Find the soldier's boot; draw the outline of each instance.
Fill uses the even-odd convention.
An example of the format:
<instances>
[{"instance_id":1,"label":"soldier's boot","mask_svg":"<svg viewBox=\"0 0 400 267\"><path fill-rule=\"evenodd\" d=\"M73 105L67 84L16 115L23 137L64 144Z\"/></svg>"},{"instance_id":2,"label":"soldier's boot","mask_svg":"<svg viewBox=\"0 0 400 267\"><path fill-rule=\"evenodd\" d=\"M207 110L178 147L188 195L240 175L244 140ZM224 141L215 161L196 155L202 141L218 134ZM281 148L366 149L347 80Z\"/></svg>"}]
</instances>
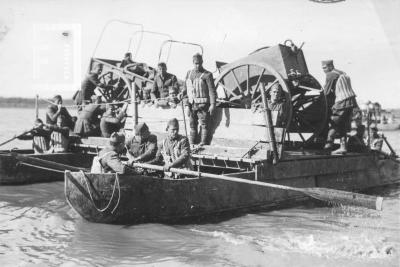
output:
<instances>
[{"instance_id":1,"label":"soldier's boot","mask_svg":"<svg viewBox=\"0 0 400 267\"><path fill-rule=\"evenodd\" d=\"M204 129L202 129L201 134L201 139L200 146L207 145L208 143L208 131Z\"/></svg>"},{"instance_id":2,"label":"soldier's boot","mask_svg":"<svg viewBox=\"0 0 400 267\"><path fill-rule=\"evenodd\" d=\"M196 144L196 141L197 135L196 131L191 129L190 131L189 140L190 144L192 145Z\"/></svg>"},{"instance_id":3,"label":"soldier's boot","mask_svg":"<svg viewBox=\"0 0 400 267\"><path fill-rule=\"evenodd\" d=\"M340 141L340 147L336 150L331 153L332 154L346 154L347 152L347 142L346 137L342 137Z\"/></svg>"}]
</instances>

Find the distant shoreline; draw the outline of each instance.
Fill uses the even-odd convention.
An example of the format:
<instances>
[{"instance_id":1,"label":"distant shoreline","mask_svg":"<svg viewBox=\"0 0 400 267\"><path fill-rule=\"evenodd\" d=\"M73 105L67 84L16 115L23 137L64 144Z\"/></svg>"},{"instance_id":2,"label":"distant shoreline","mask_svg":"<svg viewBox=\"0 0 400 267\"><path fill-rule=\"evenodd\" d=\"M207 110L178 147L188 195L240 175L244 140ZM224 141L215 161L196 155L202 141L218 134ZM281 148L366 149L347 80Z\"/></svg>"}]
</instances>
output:
<instances>
[{"instance_id":1,"label":"distant shoreline","mask_svg":"<svg viewBox=\"0 0 400 267\"><path fill-rule=\"evenodd\" d=\"M11 97L0 97L0 108L35 108L35 99L33 98ZM39 99L38 103L40 108L48 107L49 103L43 100ZM63 99L63 104L66 105L72 105L74 104L72 100L73 99Z\"/></svg>"}]
</instances>

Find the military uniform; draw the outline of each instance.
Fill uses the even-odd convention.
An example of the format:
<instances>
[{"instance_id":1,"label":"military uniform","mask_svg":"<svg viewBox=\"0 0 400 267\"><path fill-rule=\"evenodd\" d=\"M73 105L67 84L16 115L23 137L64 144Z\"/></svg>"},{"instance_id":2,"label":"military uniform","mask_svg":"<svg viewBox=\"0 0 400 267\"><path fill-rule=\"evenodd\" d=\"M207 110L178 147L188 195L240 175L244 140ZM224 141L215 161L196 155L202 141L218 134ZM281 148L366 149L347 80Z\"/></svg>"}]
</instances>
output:
<instances>
[{"instance_id":1,"label":"military uniform","mask_svg":"<svg viewBox=\"0 0 400 267\"><path fill-rule=\"evenodd\" d=\"M188 139L184 136L178 134L178 135L175 139L171 140L169 137L163 140L163 142L159 145L157 153L155 159L149 162L151 164L160 164L164 161L164 164L169 164L173 168L191 168L190 155L190 147Z\"/></svg>"},{"instance_id":2,"label":"military uniform","mask_svg":"<svg viewBox=\"0 0 400 267\"><path fill-rule=\"evenodd\" d=\"M110 108L104 113L102 119L101 117L100 125L101 133L103 137L110 137L110 136L113 132L117 132L123 127L125 120L126 114L124 111L120 111L117 113Z\"/></svg>"},{"instance_id":3,"label":"military uniform","mask_svg":"<svg viewBox=\"0 0 400 267\"><path fill-rule=\"evenodd\" d=\"M102 150L99 154L100 163L103 169L104 174L105 173L113 173L115 172L123 174L128 173L133 173L133 170L128 167L130 166L126 164L121 161L120 156L117 152L112 149L112 147L106 147L106 148Z\"/></svg>"},{"instance_id":4,"label":"military uniform","mask_svg":"<svg viewBox=\"0 0 400 267\"><path fill-rule=\"evenodd\" d=\"M101 87L104 85L100 82L98 73L89 73L85 78L82 83L81 86L81 103L87 103L91 101L91 97L95 94L94 91L96 88L97 87Z\"/></svg>"},{"instance_id":5,"label":"military uniform","mask_svg":"<svg viewBox=\"0 0 400 267\"><path fill-rule=\"evenodd\" d=\"M192 144L196 143L196 140L198 132L198 122L201 126L201 143L206 144L208 143L208 136L210 125L210 115L208 111L211 104L215 106L216 100L216 93L212 73L208 71L203 68L199 70L192 70L187 73L184 92L187 96L187 105L189 106L190 134L190 141Z\"/></svg>"},{"instance_id":6,"label":"military uniform","mask_svg":"<svg viewBox=\"0 0 400 267\"><path fill-rule=\"evenodd\" d=\"M155 158L157 151L157 138L155 135L151 134L145 139L147 140L137 140L138 138L134 136L130 139L127 143L128 152L135 157L137 162L147 163Z\"/></svg>"},{"instance_id":7,"label":"military uniform","mask_svg":"<svg viewBox=\"0 0 400 267\"><path fill-rule=\"evenodd\" d=\"M50 125L49 127L52 131L50 137L50 150L55 153L61 153L66 152L68 151L69 141L69 128L67 127L62 127L55 125Z\"/></svg>"},{"instance_id":8,"label":"military uniform","mask_svg":"<svg viewBox=\"0 0 400 267\"><path fill-rule=\"evenodd\" d=\"M58 116L64 116L65 120L65 124L70 128L74 127L73 126L73 123L72 118L68 111L65 107L61 107L61 110L57 115L58 109L57 105L49 105L46 114L46 124L51 125L56 125Z\"/></svg>"},{"instance_id":9,"label":"military uniform","mask_svg":"<svg viewBox=\"0 0 400 267\"><path fill-rule=\"evenodd\" d=\"M100 121L99 116L103 114L105 110L105 106L104 105L92 104L88 104L90 105L85 105L79 113L78 118L75 124L74 131L74 133L84 137L86 137L90 135L95 136L99 134L99 127Z\"/></svg>"}]
</instances>

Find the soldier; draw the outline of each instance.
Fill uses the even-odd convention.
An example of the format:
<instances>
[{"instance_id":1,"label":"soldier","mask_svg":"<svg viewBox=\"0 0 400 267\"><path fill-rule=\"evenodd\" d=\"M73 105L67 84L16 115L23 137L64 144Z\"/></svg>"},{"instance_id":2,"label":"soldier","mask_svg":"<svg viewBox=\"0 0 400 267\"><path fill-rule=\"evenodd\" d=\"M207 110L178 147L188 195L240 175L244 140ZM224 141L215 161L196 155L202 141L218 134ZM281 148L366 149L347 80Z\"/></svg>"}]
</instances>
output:
<instances>
[{"instance_id":1,"label":"soldier","mask_svg":"<svg viewBox=\"0 0 400 267\"><path fill-rule=\"evenodd\" d=\"M88 75L86 76L81 85L81 93L80 100L76 101L78 105L89 103L91 102L91 97L95 94L94 91L97 87L104 88L105 86L104 84L100 82L99 77L99 76L102 72L103 68L103 65L98 63L94 63L94 65L92 69Z\"/></svg>"},{"instance_id":2,"label":"soldier","mask_svg":"<svg viewBox=\"0 0 400 267\"><path fill-rule=\"evenodd\" d=\"M61 96L60 95L56 95L53 99L53 104L49 104L46 114L46 124L52 125L56 125L57 123L57 119L60 115L65 117L65 123L68 127L72 129L73 127L73 120L71 116L66 108L62 106L63 101Z\"/></svg>"},{"instance_id":3,"label":"soldier","mask_svg":"<svg viewBox=\"0 0 400 267\"><path fill-rule=\"evenodd\" d=\"M334 154L343 154L347 152L347 145L346 134L349 130L353 112L353 108L358 107L355 94L351 87L350 78L342 71L335 69L332 60L321 61L323 70L326 74L326 82L324 89L328 102L328 109L330 112L330 123L326 144L324 148L329 150L333 148L334 138L338 135L341 139L340 144L340 148L332 152Z\"/></svg>"},{"instance_id":4,"label":"soldier","mask_svg":"<svg viewBox=\"0 0 400 267\"><path fill-rule=\"evenodd\" d=\"M156 99L156 103L160 106L166 106L170 105L172 106L176 106L177 99L176 97L178 93L178 82L176 76L167 72L167 65L163 62L158 63L158 71L154 79L153 87L151 91L151 95L153 99Z\"/></svg>"},{"instance_id":5,"label":"soldier","mask_svg":"<svg viewBox=\"0 0 400 267\"><path fill-rule=\"evenodd\" d=\"M270 92L270 99L268 100L268 104L269 108L272 112L274 119L274 126L279 127L285 127L287 116L287 108L286 103L284 97L284 93L281 86L280 87L279 83L276 83L271 87Z\"/></svg>"},{"instance_id":6,"label":"soldier","mask_svg":"<svg viewBox=\"0 0 400 267\"><path fill-rule=\"evenodd\" d=\"M201 54L194 54L193 59L194 69L188 72L186 78L185 87L183 91L183 95L186 95L187 99L186 103L187 111L190 121L190 143L195 144L198 133L198 124L201 124L201 140L200 145L208 144L208 135L211 121L210 118L214 113L216 105L216 93L212 73L203 68L203 59Z\"/></svg>"},{"instance_id":7,"label":"soldier","mask_svg":"<svg viewBox=\"0 0 400 267\"><path fill-rule=\"evenodd\" d=\"M179 134L179 125L178 120L175 118L169 121L167 125L168 136L162 142L158 149L155 159L149 162L151 164L159 164L164 163L164 171L167 172L172 168L182 168L191 169L190 154L190 146L187 138Z\"/></svg>"},{"instance_id":8,"label":"soldier","mask_svg":"<svg viewBox=\"0 0 400 267\"><path fill-rule=\"evenodd\" d=\"M100 125L100 120L99 116L101 116L105 111L105 104L101 105L101 97L94 95L92 98L92 104L84 106L79 113L78 118L75 124L74 133L82 137L95 136L99 136L100 134L99 123Z\"/></svg>"},{"instance_id":9,"label":"soldier","mask_svg":"<svg viewBox=\"0 0 400 267\"><path fill-rule=\"evenodd\" d=\"M383 138L379 135L377 127L371 127L371 137L370 146L371 150L380 151L382 150L383 142Z\"/></svg>"},{"instance_id":10,"label":"soldier","mask_svg":"<svg viewBox=\"0 0 400 267\"><path fill-rule=\"evenodd\" d=\"M49 146L50 136L51 132L47 129L44 129L45 125L43 124L42 120L38 118L38 119L35 120L34 125L34 129L29 133L25 135L17 137L19 138L17 139L24 140L32 140L32 146L35 154L42 154L48 151L49 150Z\"/></svg>"},{"instance_id":11,"label":"soldier","mask_svg":"<svg viewBox=\"0 0 400 267\"><path fill-rule=\"evenodd\" d=\"M123 174L128 173L134 173L134 169L130 168L132 164L130 161L126 162L122 161L120 156L125 148L125 136L121 134L113 132L109 139L109 145L100 152L98 156L93 159L93 163L91 171L93 173L114 173L114 172Z\"/></svg>"},{"instance_id":12,"label":"soldier","mask_svg":"<svg viewBox=\"0 0 400 267\"><path fill-rule=\"evenodd\" d=\"M66 125L66 121L64 116L60 115L62 116L58 116L56 125L46 125L46 128L47 127L52 131L50 137L50 149L46 152L49 153L60 153L67 152L69 144L69 129Z\"/></svg>"},{"instance_id":13,"label":"soldier","mask_svg":"<svg viewBox=\"0 0 400 267\"><path fill-rule=\"evenodd\" d=\"M131 56L133 55L129 52L127 52L126 54L125 52L124 58L121 62L120 67L122 68L126 66L127 65L134 63L132 60Z\"/></svg>"},{"instance_id":14,"label":"soldier","mask_svg":"<svg viewBox=\"0 0 400 267\"><path fill-rule=\"evenodd\" d=\"M131 161L136 162L146 163L154 159L156 155L157 151L157 136L150 133L148 126L144 123L140 123L135 126L135 135L126 143L128 151L127 155Z\"/></svg>"},{"instance_id":15,"label":"soldier","mask_svg":"<svg viewBox=\"0 0 400 267\"><path fill-rule=\"evenodd\" d=\"M101 133L103 137L110 137L111 133L116 132L118 132L123 126L125 122L126 118L126 112L128 105L127 101L120 110L115 105L111 104L107 104L106 112L103 115L100 121L100 125Z\"/></svg>"}]
</instances>

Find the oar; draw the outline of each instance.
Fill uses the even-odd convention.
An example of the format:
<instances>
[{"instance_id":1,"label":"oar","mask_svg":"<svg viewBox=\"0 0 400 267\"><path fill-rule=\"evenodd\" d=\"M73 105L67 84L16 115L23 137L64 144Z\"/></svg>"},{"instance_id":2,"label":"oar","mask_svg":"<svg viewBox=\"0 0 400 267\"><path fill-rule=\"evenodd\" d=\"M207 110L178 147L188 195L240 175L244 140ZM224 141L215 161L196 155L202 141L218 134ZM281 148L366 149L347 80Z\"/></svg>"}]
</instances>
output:
<instances>
[{"instance_id":1,"label":"oar","mask_svg":"<svg viewBox=\"0 0 400 267\"><path fill-rule=\"evenodd\" d=\"M60 170L63 171L67 170L74 171L90 171L87 169L73 166L55 162L37 158L35 157L27 156L19 154L15 152L11 152L11 155L21 162L24 162L32 165L36 165L39 167L43 167L52 168L56 170Z\"/></svg>"},{"instance_id":2,"label":"oar","mask_svg":"<svg viewBox=\"0 0 400 267\"><path fill-rule=\"evenodd\" d=\"M35 127L22 133L18 135L15 135L15 136L0 144L0 146L2 146L22 136L23 136L28 133L35 129L37 127Z\"/></svg>"},{"instance_id":3,"label":"oar","mask_svg":"<svg viewBox=\"0 0 400 267\"><path fill-rule=\"evenodd\" d=\"M244 179L242 178L233 177L208 173L192 171L183 169L171 168L170 172L191 176L205 177L209 178L256 185L278 189L300 192L313 198L324 201L346 205L350 205L363 207L371 209L382 210L383 197L379 197L333 189L315 187L313 188L301 188L282 185L258 181ZM163 171L163 167L155 165L140 163L134 163L134 167Z\"/></svg>"}]
</instances>

